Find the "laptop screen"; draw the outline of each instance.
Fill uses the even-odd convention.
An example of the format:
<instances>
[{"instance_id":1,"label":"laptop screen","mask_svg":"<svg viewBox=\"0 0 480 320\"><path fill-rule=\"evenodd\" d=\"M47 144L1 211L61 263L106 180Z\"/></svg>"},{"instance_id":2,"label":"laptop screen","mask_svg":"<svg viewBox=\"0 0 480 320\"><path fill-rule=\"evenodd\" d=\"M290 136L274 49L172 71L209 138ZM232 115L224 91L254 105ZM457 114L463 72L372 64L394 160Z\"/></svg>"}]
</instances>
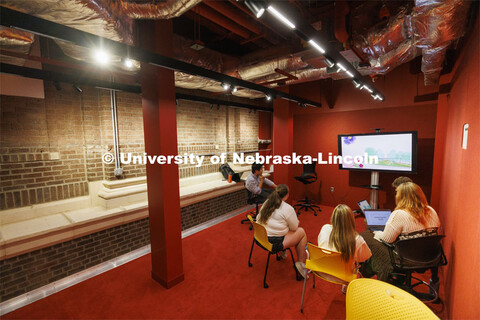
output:
<instances>
[{"instance_id":1,"label":"laptop screen","mask_svg":"<svg viewBox=\"0 0 480 320\"><path fill-rule=\"evenodd\" d=\"M382 210L384 209L378 210L370 210L368 209L364 211L368 227L369 226L384 226L388 220L389 216L390 216L391 212L390 210Z\"/></svg>"},{"instance_id":2,"label":"laptop screen","mask_svg":"<svg viewBox=\"0 0 480 320\"><path fill-rule=\"evenodd\" d=\"M357 202L357 203L363 213L366 209L371 209L371 208L367 200L363 200L359 202Z\"/></svg>"}]
</instances>

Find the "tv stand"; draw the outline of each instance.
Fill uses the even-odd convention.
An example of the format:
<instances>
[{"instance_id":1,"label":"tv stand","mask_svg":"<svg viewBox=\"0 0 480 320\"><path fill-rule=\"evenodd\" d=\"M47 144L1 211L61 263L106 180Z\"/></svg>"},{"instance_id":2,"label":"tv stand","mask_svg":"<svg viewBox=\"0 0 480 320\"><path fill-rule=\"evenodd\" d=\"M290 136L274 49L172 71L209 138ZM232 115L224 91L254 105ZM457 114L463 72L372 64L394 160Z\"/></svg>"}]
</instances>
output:
<instances>
[{"instance_id":1,"label":"tv stand","mask_svg":"<svg viewBox=\"0 0 480 320\"><path fill-rule=\"evenodd\" d=\"M382 188L379 184L379 172L377 171L372 171L371 174L371 178L370 185L362 185L362 187L370 189L370 205L372 209L378 209L378 190L381 190Z\"/></svg>"}]
</instances>

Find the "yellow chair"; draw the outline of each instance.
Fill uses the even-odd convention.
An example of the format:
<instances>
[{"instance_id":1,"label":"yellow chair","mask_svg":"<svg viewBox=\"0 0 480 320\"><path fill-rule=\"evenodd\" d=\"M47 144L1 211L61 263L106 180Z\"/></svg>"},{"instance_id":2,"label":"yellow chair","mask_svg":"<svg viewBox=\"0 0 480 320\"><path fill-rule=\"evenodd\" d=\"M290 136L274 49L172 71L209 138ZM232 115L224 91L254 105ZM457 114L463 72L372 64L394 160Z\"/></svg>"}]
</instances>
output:
<instances>
[{"instance_id":1,"label":"yellow chair","mask_svg":"<svg viewBox=\"0 0 480 320\"><path fill-rule=\"evenodd\" d=\"M346 319L359 319L363 320L374 319L439 319L428 307L417 298L405 291L397 287L382 281L365 278L361 278L351 282L348 287L346 297Z\"/></svg>"},{"instance_id":2,"label":"yellow chair","mask_svg":"<svg viewBox=\"0 0 480 320\"><path fill-rule=\"evenodd\" d=\"M307 253L308 257L306 261L306 268L312 272L315 276L325 280L336 284L347 285L358 277L355 271L353 257L349 262L344 262L341 257L341 253L320 248L308 242L307 247ZM301 303L301 311L303 314L303 306L306 284L307 276L304 280ZM313 279L313 289L315 286L315 277Z\"/></svg>"},{"instance_id":3,"label":"yellow chair","mask_svg":"<svg viewBox=\"0 0 480 320\"><path fill-rule=\"evenodd\" d=\"M248 215L248 218L252 224L254 231L254 236L252 244L248 263L249 267L252 267L251 258L253 250L254 245L256 244L264 250L268 251L268 255L267 260L264 277L264 289L269 287L266 281L267 274L268 270L270 256L275 255L282 251L288 250L292 259L293 265L294 270L295 270L297 282L301 280L301 275L299 275L296 269L293 254L290 248L286 248L280 251L275 251L273 248L273 244L269 242L267 232L264 226L259 224L254 221L251 215ZM279 260L278 254L277 256L277 260Z\"/></svg>"}]
</instances>

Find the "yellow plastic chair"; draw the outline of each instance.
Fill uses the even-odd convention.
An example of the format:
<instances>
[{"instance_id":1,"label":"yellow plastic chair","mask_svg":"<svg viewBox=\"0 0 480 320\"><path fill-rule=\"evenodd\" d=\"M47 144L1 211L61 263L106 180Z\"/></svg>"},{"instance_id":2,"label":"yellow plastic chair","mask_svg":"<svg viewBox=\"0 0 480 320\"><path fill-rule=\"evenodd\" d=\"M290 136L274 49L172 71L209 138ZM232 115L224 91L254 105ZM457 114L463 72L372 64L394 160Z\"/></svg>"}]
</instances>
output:
<instances>
[{"instance_id":1,"label":"yellow plastic chair","mask_svg":"<svg viewBox=\"0 0 480 320\"><path fill-rule=\"evenodd\" d=\"M257 244L261 248L269 252L268 254L263 283L265 289L269 287L266 281L267 274L268 270L270 256L275 255L281 251L273 251L273 244L269 242L267 232L264 226L259 224L254 221L251 215L248 215L248 218L252 224L254 231L254 236L252 244L248 263L249 267L252 267L251 258L253 250L254 245ZM294 270L295 270L297 282L301 280L301 275L299 275L296 269L293 254L290 248L286 248L282 251L288 250L292 259L293 265ZM279 260L278 254L276 259Z\"/></svg>"},{"instance_id":2,"label":"yellow plastic chair","mask_svg":"<svg viewBox=\"0 0 480 320\"><path fill-rule=\"evenodd\" d=\"M344 262L341 257L341 253L317 247L311 243L307 243L307 251L308 257L306 261L306 268L312 272L315 276L327 281L337 284L343 285L347 285L358 277L355 271L353 257L349 262ZM304 277L304 282L301 303L301 311L303 314L303 306L306 284L307 277ZM315 288L315 277L313 277L313 288Z\"/></svg>"},{"instance_id":3,"label":"yellow plastic chair","mask_svg":"<svg viewBox=\"0 0 480 320\"><path fill-rule=\"evenodd\" d=\"M359 319L363 320L374 319L416 319L420 320L425 319L439 319L428 307L417 298L405 291L397 287L382 281L365 278L361 278L351 282L348 287L346 297L346 319Z\"/></svg>"}]
</instances>

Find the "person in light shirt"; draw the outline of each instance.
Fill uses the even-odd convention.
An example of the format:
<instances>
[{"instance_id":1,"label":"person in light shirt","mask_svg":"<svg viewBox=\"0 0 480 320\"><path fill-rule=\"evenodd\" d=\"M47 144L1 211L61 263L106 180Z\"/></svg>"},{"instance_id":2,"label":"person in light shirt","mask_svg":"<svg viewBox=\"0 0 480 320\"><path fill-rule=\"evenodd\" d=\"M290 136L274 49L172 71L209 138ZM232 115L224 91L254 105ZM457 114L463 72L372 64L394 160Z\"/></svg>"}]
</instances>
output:
<instances>
[{"instance_id":1,"label":"person in light shirt","mask_svg":"<svg viewBox=\"0 0 480 320\"><path fill-rule=\"evenodd\" d=\"M259 203L263 203L277 186L274 182L263 176L264 169L262 164L253 163L252 166L251 173L247 178L245 184L246 189L250 191L252 195ZM268 189L264 186L269 187L274 189Z\"/></svg>"},{"instance_id":2,"label":"person in light shirt","mask_svg":"<svg viewBox=\"0 0 480 320\"><path fill-rule=\"evenodd\" d=\"M265 202L256 218L256 222L264 226L266 230L269 241L273 245L273 249L280 253L280 257L284 259L287 257L285 249L294 246L297 254L297 261L295 265L297 272L304 277L306 276L306 269L305 265L306 257L306 253L305 248L307 241L305 230L299 226L299 221L295 212L292 206L285 202L288 198L289 194L289 190L286 185L281 184L273 191Z\"/></svg>"},{"instance_id":3,"label":"person in light shirt","mask_svg":"<svg viewBox=\"0 0 480 320\"><path fill-rule=\"evenodd\" d=\"M420 235L426 235L437 234L440 226L440 221L436 212L428 203L425 195L420 187L416 184L412 182L406 182L399 185L396 190L396 207L390 216L383 231L376 231L373 233L368 230L361 233L370 248L372 252L372 256L369 260L368 266L373 272L377 274L377 279L387 281L390 274L393 270L389 256L388 249L381 241L392 243L399 239L412 237ZM432 275L433 282L438 281L437 275Z\"/></svg>"},{"instance_id":4,"label":"person in light shirt","mask_svg":"<svg viewBox=\"0 0 480 320\"><path fill-rule=\"evenodd\" d=\"M331 224L327 224L323 226L318 236L318 247L320 247L328 250L340 252L344 261L348 263L353 257L353 261L359 263L363 262L372 256L369 248L363 238L355 231L355 223L353 213L350 207L344 204L338 204L334 210L331 217Z\"/></svg>"}]
</instances>

